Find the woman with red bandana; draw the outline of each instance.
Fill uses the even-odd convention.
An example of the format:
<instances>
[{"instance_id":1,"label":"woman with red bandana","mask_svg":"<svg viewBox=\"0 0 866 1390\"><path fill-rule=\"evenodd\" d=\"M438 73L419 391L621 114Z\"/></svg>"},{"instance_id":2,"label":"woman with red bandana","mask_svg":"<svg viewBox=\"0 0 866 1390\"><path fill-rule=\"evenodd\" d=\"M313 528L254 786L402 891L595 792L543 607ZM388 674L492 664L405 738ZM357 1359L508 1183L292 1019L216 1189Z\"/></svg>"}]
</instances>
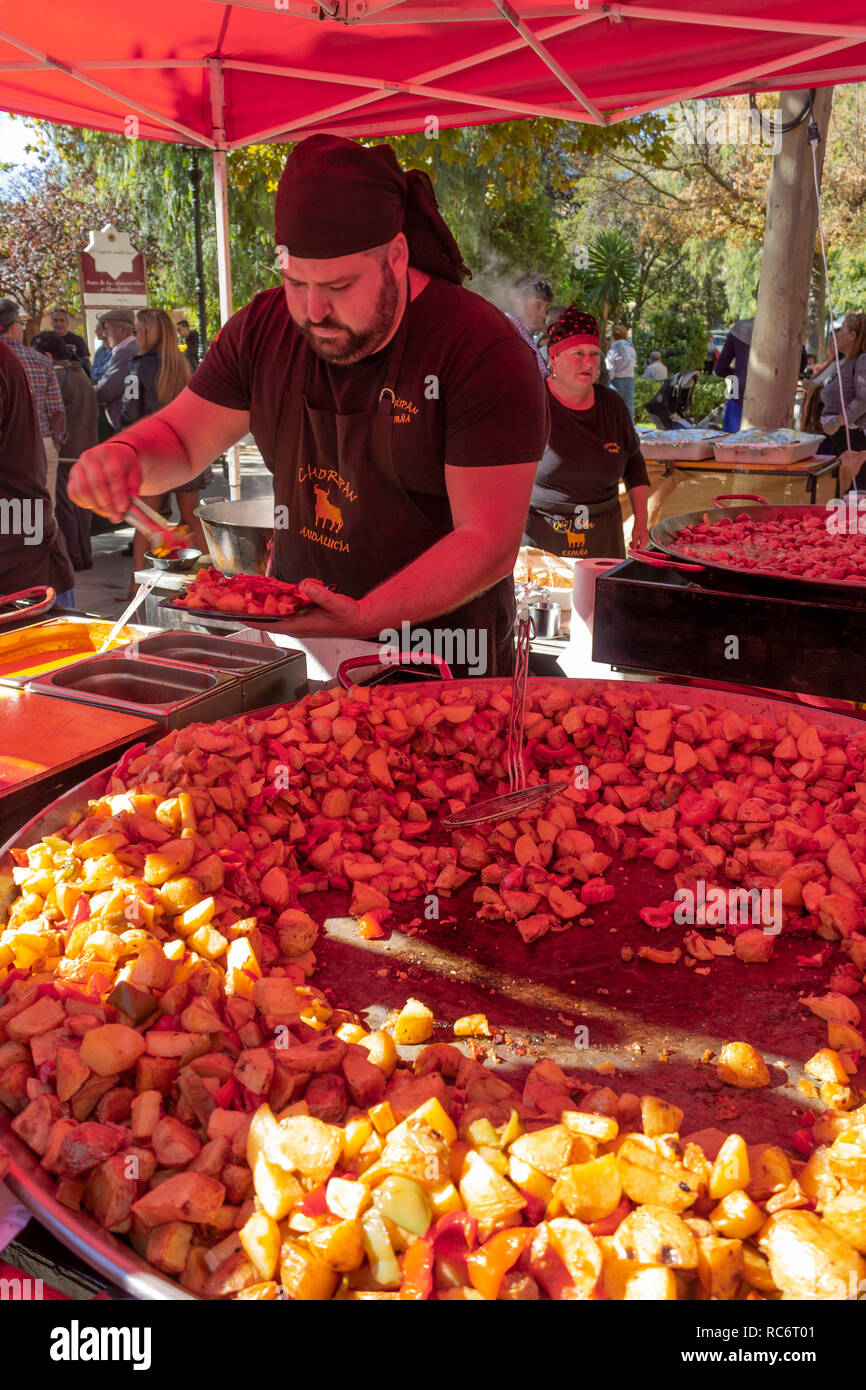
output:
<instances>
[{"instance_id":1,"label":"woman with red bandana","mask_svg":"<svg viewBox=\"0 0 866 1390\"><path fill-rule=\"evenodd\" d=\"M626 557L619 495L619 482L624 481L635 517L632 544L637 547L647 544L648 474L628 407L616 391L598 384L601 355L598 323L592 316L572 307L565 309L547 333L551 372L547 380L551 418L550 438L537 473L523 542L567 559L594 557Z\"/></svg>"}]
</instances>

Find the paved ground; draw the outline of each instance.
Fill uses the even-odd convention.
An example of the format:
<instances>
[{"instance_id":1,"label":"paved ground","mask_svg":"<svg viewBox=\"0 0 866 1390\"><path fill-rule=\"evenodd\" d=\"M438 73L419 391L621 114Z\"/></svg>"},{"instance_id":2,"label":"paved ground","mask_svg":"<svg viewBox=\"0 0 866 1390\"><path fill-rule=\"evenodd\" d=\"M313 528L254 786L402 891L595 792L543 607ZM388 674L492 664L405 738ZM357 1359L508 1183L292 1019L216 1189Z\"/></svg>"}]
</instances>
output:
<instances>
[{"instance_id":1,"label":"paved ground","mask_svg":"<svg viewBox=\"0 0 866 1390\"><path fill-rule=\"evenodd\" d=\"M122 553L132 540L132 528L125 527L110 533L94 536L92 544L94 565L92 570L76 574L75 595L76 607L82 611L105 617L118 618L125 600L132 572L132 557ZM242 446L241 454L242 495L246 498L266 495L272 491L272 480L256 449ZM219 465L214 467L214 479L203 495L203 500L218 500L229 496L228 481Z\"/></svg>"}]
</instances>

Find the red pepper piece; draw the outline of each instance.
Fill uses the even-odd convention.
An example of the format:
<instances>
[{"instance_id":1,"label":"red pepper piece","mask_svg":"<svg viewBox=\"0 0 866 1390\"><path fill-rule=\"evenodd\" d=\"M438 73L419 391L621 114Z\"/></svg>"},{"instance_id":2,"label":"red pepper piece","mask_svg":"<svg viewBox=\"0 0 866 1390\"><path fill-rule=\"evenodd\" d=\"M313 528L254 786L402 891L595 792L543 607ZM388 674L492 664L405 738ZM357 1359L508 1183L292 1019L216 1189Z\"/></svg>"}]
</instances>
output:
<instances>
[{"instance_id":1,"label":"red pepper piece","mask_svg":"<svg viewBox=\"0 0 866 1390\"><path fill-rule=\"evenodd\" d=\"M71 915L69 921L72 926L76 926L82 922L89 920L91 915L89 899L83 893L77 900Z\"/></svg>"},{"instance_id":2,"label":"red pepper piece","mask_svg":"<svg viewBox=\"0 0 866 1390\"><path fill-rule=\"evenodd\" d=\"M413 1300L418 1301L428 1299L433 1289L434 1246L429 1239L417 1238L408 1245L402 1264L402 1282L398 1299L409 1301Z\"/></svg>"},{"instance_id":3,"label":"red pepper piece","mask_svg":"<svg viewBox=\"0 0 866 1390\"><path fill-rule=\"evenodd\" d=\"M486 1300L496 1301L505 1274L515 1265L534 1238L535 1232L531 1227L518 1227L501 1231L490 1237L484 1245L470 1254L466 1262L471 1284Z\"/></svg>"}]
</instances>

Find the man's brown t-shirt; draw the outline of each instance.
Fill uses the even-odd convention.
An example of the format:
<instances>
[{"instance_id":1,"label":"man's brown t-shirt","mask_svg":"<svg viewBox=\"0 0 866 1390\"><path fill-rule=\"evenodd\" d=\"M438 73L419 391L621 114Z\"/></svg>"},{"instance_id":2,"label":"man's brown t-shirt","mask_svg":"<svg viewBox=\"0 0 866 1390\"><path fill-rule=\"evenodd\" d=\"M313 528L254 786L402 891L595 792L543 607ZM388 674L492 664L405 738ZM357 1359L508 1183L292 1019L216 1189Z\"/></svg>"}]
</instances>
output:
<instances>
[{"instance_id":1,"label":"man's brown t-shirt","mask_svg":"<svg viewBox=\"0 0 866 1390\"><path fill-rule=\"evenodd\" d=\"M443 467L483 467L539 461L544 451L549 428L547 394L533 354L500 311L474 293L434 277L408 306L406 350L397 383L394 409L393 459L400 481L428 517L444 531L452 528ZM277 429L285 392L303 369L304 391L311 408L347 414L374 410L384 382L388 347L348 367L325 362L311 348L289 314L281 287L259 294L226 323L189 384L197 395L224 407L250 411L252 433L269 469L290 466L291 460L276 458Z\"/></svg>"}]
</instances>

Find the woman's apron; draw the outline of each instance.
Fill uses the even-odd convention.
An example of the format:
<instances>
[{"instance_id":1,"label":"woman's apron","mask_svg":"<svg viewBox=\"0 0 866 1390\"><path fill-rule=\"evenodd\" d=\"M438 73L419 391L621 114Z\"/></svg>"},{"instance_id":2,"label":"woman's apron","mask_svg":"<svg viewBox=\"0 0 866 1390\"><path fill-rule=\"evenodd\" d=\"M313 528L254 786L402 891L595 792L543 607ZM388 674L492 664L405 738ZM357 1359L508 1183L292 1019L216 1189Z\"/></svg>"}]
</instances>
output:
<instances>
[{"instance_id":1,"label":"woman's apron","mask_svg":"<svg viewBox=\"0 0 866 1390\"><path fill-rule=\"evenodd\" d=\"M567 513L556 513L530 508L523 543L569 560L589 558L626 558L620 502L617 496L612 502L588 506L585 510L588 514L588 523L576 526L574 509Z\"/></svg>"},{"instance_id":2,"label":"woman's apron","mask_svg":"<svg viewBox=\"0 0 866 1390\"><path fill-rule=\"evenodd\" d=\"M285 395L277 430L274 476L275 500L274 574L294 583L311 576L358 600L427 551L454 528L437 526L412 498L398 472L393 455L394 410L408 332L406 312L386 355L385 382L373 409L350 414L312 408L307 397L312 350L306 347L298 356L291 386ZM414 626L410 633L398 627L399 643L386 638L388 646L399 645L402 650L430 651L444 659L455 675L508 675L513 667L514 589L510 576L458 608Z\"/></svg>"}]
</instances>

